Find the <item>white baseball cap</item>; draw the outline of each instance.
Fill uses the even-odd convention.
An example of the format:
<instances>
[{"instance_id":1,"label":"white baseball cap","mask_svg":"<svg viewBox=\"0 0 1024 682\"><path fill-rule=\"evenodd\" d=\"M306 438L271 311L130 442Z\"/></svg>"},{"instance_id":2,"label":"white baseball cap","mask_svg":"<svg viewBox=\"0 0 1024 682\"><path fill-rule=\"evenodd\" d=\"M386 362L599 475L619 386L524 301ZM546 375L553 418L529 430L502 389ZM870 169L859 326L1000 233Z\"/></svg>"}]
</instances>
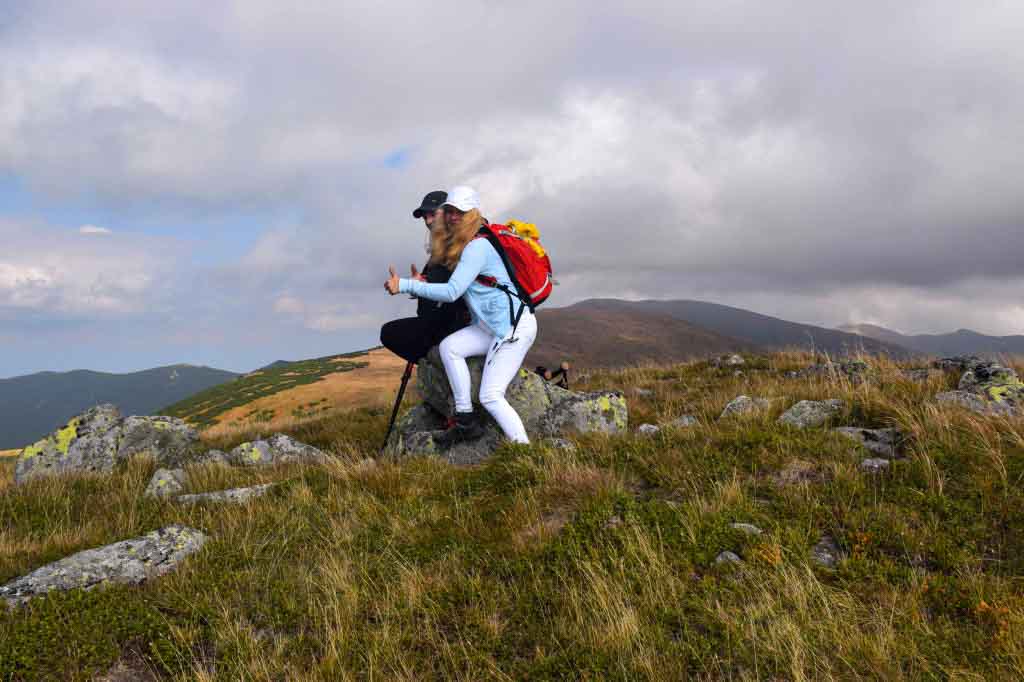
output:
<instances>
[{"instance_id":1,"label":"white baseball cap","mask_svg":"<svg viewBox=\"0 0 1024 682\"><path fill-rule=\"evenodd\" d=\"M448 191L444 205L450 205L464 212L474 209L479 209L480 205L479 196L476 190L468 186L457 186Z\"/></svg>"}]
</instances>

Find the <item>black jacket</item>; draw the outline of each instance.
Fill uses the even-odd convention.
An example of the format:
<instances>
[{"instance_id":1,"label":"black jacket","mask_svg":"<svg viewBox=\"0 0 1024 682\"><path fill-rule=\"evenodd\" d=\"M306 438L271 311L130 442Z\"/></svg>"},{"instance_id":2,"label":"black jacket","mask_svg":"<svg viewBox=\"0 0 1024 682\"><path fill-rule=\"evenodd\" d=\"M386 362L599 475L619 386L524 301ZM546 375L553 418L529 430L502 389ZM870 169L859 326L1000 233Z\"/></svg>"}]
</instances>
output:
<instances>
[{"instance_id":1,"label":"black jacket","mask_svg":"<svg viewBox=\"0 0 1024 682\"><path fill-rule=\"evenodd\" d=\"M419 297L417 308L417 316L435 323L438 328L446 330L446 334L456 331L467 325L471 318L465 303L461 298L451 303L442 303ZM427 264L422 273L430 283L446 283L450 278L452 272L442 264Z\"/></svg>"}]
</instances>

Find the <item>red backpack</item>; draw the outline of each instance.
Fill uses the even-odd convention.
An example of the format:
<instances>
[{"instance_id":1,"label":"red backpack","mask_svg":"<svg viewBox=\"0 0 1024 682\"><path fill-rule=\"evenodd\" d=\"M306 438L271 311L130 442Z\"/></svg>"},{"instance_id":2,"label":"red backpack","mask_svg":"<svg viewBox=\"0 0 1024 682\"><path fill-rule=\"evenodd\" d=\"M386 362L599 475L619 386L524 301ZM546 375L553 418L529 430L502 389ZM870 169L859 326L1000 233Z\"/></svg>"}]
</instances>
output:
<instances>
[{"instance_id":1,"label":"red backpack","mask_svg":"<svg viewBox=\"0 0 1024 682\"><path fill-rule=\"evenodd\" d=\"M504 291L509 298L510 310L510 319L514 333L524 308L529 308L531 313L549 297L553 288L552 267L548 256L537 240L517 233L514 227L497 224L491 224L481 228L476 238L486 238L496 250L504 265L515 287L514 291L498 282L492 277L480 275L475 280L480 283ZM518 314L514 314L515 307L512 297L518 298L524 305L520 307Z\"/></svg>"}]
</instances>

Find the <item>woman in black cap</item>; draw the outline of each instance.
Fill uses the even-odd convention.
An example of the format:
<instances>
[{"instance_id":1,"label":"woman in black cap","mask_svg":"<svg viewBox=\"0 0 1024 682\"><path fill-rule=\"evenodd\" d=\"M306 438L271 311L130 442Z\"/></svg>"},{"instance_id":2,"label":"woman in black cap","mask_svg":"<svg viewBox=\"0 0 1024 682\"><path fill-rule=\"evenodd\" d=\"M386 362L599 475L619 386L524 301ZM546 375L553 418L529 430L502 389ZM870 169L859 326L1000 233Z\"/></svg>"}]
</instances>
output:
<instances>
[{"instance_id":1,"label":"woman in black cap","mask_svg":"<svg viewBox=\"0 0 1024 682\"><path fill-rule=\"evenodd\" d=\"M460 299L450 303L439 303L424 298L418 299L416 317L397 319L383 325L380 336L382 345L410 363L417 363L429 350L447 336L467 325L470 319L466 304ZM418 273L414 265L411 269L413 278L432 283L447 283L452 273L442 262L448 238L448 231L441 214L441 208L447 198L445 191L433 191L426 195L418 208L413 211L414 218L423 220L429 232L427 250L429 257L422 273Z\"/></svg>"}]
</instances>

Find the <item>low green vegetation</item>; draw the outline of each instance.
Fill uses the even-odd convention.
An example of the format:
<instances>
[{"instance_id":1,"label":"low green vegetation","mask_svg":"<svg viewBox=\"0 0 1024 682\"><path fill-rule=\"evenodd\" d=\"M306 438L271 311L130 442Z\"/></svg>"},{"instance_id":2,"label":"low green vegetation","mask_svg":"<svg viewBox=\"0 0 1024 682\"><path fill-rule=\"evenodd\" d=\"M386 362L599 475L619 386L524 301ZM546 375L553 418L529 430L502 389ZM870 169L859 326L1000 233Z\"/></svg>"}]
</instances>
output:
<instances>
[{"instance_id":1,"label":"low green vegetation","mask_svg":"<svg viewBox=\"0 0 1024 682\"><path fill-rule=\"evenodd\" d=\"M584 387L623 389L630 403L631 434L578 437L575 451L507 445L482 466L458 468L432 458L374 460L389 410L362 411L301 423L291 435L335 454L328 466L241 469L210 465L190 471L198 491L279 480L272 493L242 505L186 507L141 496L154 467L140 460L107 477L83 476L37 480L12 488L9 463L0 461L0 583L74 552L181 522L210 534L208 545L175 572L141 586L52 595L0 615L0 679L88 679L125 660L168 679L404 679L741 679L1022 679L1024 670L1024 418L983 417L934 403L931 396L956 384L953 374L912 382L886 361L872 361L872 380L854 385L839 374L790 379L784 375L811 362L808 356L780 354L745 364L742 375L702 363L591 374ZM802 430L775 423L780 413L799 399L840 398L847 407L831 424L899 428L908 436L901 457L880 474L863 473L858 464L871 453L822 427ZM725 403L740 394L770 398L772 407L759 415L718 420ZM695 415L700 424L646 436L632 432L642 422L664 423L683 414ZM825 535L841 555L834 569L814 563L810 553ZM254 431L207 444L224 449L261 433ZM723 551L735 552L742 564L715 563ZM746 534L733 523L754 524L762 534Z\"/></svg>"},{"instance_id":2,"label":"low green vegetation","mask_svg":"<svg viewBox=\"0 0 1024 682\"><path fill-rule=\"evenodd\" d=\"M298 386L312 383L332 373L345 372L365 367L369 364L356 358L367 356L368 350L288 363L277 363L198 393L184 400L160 410L159 414L182 418L202 429L218 423L217 417L231 409ZM247 415L246 419L258 422L271 420L274 415L264 410Z\"/></svg>"}]
</instances>

